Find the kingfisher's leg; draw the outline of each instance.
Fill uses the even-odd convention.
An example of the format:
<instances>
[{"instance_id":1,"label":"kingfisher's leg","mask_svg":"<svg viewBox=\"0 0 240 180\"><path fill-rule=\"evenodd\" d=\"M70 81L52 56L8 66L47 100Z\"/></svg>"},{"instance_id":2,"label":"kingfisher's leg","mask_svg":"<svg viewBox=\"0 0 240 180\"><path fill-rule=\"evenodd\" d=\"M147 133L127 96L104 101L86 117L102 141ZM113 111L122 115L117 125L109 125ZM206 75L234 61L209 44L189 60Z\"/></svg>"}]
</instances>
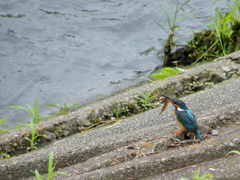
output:
<instances>
[{"instance_id":1,"label":"kingfisher's leg","mask_svg":"<svg viewBox=\"0 0 240 180\"><path fill-rule=\"evenodd\" d=\"M182 128L178 131L172 133L175 134L184 134L182 133L186 132L186 130Z\"/></svg>"}]
</instances>

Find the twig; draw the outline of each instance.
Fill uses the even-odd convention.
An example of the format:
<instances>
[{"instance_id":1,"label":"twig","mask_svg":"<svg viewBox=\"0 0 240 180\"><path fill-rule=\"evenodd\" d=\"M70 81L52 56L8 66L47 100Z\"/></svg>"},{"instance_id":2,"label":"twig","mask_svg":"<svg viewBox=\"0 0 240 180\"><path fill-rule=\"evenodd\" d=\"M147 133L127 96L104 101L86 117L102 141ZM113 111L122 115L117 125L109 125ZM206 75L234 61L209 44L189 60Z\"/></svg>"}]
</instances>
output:
<instances>
[{"instance_id":1,"label":"twig","mask_svg":"<svg viewBox=\"0 0 240 180\"><path fill-rule=\"evenodd\" d=\"M125 120L109 120L107 121L101 121L90 126L84 129L81 133L83 133L95 127L100 127L106 125L107 123L116 122L120 122Z\"/></svg>"},{"instance_id":2,"label":"twig","mask_svg":"<svg viewBox=\"0 0 240 180\"><path fill-rule=\"evenodd\" d=\"M132 141L133 145L134 144L138 151L136 157L139 158L138 156L140 151L145 158L146 156L138 145Z\"/></svg>"}]
</instances>

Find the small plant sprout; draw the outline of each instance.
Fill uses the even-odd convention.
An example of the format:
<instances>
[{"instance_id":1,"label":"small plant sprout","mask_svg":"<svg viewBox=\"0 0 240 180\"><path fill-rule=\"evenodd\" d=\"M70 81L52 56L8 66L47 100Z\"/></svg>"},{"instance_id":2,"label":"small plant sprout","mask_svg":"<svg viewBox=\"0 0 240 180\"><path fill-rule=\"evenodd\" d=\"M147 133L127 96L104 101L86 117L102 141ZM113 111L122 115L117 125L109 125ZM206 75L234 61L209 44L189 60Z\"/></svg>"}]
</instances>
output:
<instances>
[{"instance_id":1,"label":"small plant sprout","mask_svg":"<svg viewBox=\"0 0 240 180\"><path fill-rule=\"evenodd\" d=\"M17 108L22 109L28 112L33 118L34 125L35 124L39 123L42 119L43 119L47 117L52 117L51 115L43 116L45 117L40 117L40 111L38 105L38 97L36 97L34 107L29 106L31 105L26 104L27 108L22 106L9 106L12 108Z\"/></svg>"},{"instance_id":2,"label":"small plant sprout","mask_svg":"<svg viewBox=\"0 0 240 180\"><path fill-rule=\"evenodd\" d=\"M56 161L54 165L53 166L53 161L54 157L53 159L54 154L52 150L49 154L48 167L48 176L47 180L51 180L54 176L59 175L69 176L69 175L63 172L58 172L54 173L54 170L56 165L58 161L58 160ZM39 172L35 169L36 170L31 172L35 173L36 180L45 180L45 179L41 174L40 176Z\"/></svg>"},{"instance_id":3,"label":"small plant sprout","mask_svg":"<svg viewBox=\"0 0 240 180\"><path fill-rule=\"evenodd\" d=\"M180 0L177 0L176 5L174 8L171 3L170 3L166 0L163 1L168 5L169 8L167 8L172 10L169 12L173 12L173 14L170 14L167 12L162 8L160 8L160 11L166 16L168 24L168 29L167 29L162 25L156 21L154 21L156 24L168 34L169 34L164 47L164 63L163 67L164 65L165 67L168 62L169 56L171 52L172 46L175 46L175 43L173 42L175 31L176 28L180 28L179 27L176 23L177 23L178 15L180 11L183 11L183 7L191 1L192 0L186 0L185 2L181 3ZM187 14L181 17L182 20L192 12L188 12ZM173 16L173 18L170 17Z\"/></svg>"},{"instance_id":4,"label":"small plant sprout","mask_svg":"<svg viewBox=\"0 0 240 180\"><path fill-rule=\"evenodd\" d=\"M200 170L201 172L200 167L198 170L194 172L194 176L193 179L196 180L205 180L206 178L210 179L209 178L211 179L215 177L211 174L203 174L201 177L200 174Z\"/></svg>"},{"instance_id":5,"label":"small plant sprout","mask_svg":"<svg viewBox=\"0 0 240 180\"><path fill-rule=\"evenodd\" d=\"M224 12L224 10L217 8L215 9L215 13L213 17L209 17L211 22L206 24L213 30L206 30L200 33L196 33L194 39L187 43L193 48L193 52L188 55L196 60L192 65L196 64L200 60L211 60L215 57L217 57L231 53L240 50L240 43L239 39L240 33L240 15L239 11L240 11L239 7L240 5L239 0L234 0L234 4L232 8L227 2L229 8L228 12ZM219 1L215 1L215 3L217 2Z\"/></svg>"},{"instance_id":6,"label":"small plant sprout","mask_svg":"<svg viewBox=\"0 0 240 180\"><path fill-rule=\"evenodd\" d=\"M234 35L238 30L239 32L239 27L236 29L233 27L238 26L240 26L239 16L236 12L239 6L239 0L235 0L234 2L234 6L233 8L229 5L230 10L231 11L224 14L222 14L220 9L218 8L216 8L215 13L215 17L211 19L212 23L208 25L214 29L218 38L219 43L223 53L223 55L225 55L230 52L228 50L230 45L232 44L234 49L233 51L234 51L236 47L235 43L230 43L230 42L232 38L235 39L234 36Z\"/></svg>"},{"instance_id":7,"label":"small plant sprout","mask_svg":"<svg viewBox=\"0 0 240 180\"><path fill-rule=\"evenodd\" d=\"M69 105L65 104L62 106L61 106L57 104L47 104L47 105L61 109L60 110L60 112L59 113L55 113L55 115L64 115L68 114L67 110L71 107L76 106L81 104L79 103L75 104L67 104Z\"/></svg>"},{"instance_id":8,"label":"small plant sprout","mask_svg":"<svg viewBox=\"0 0 240 180\"><path fill-rule=\"evenodd\" d=\"M0 133L8 132L9 131L8 127L6 123L6 120L2 119L0 119Z\"/></svg>"},{"instance_id":9,"label":"small plant sprout","mask_svg":"<svg viewBox=\"0 0 240 180\"><path fill-rule=\"evenodd\" d=\"M200 176L200 168L196 171L194 171L194 173L193 180L204 180L207 179L205 180L209 179L208 180L213 178L215 177L211 174L202 174L204 175ZM177 179L180 180L190 180L185 178L179 178L181 179Z\"/></svg>"},{"instance_id":10,"label":"small plant sprout","mask_svg":"<svg viewBox=\"0 0 240 180\"><path fill-rule=\"evenodd\" d=\"M10 158L10 155L6 153L2 153L1 155L0 153L0 160L6 159Z\"/></svg>"},{"instance_id":11,"label":"small plant sprout","mask_svg":"<svg viewBox=\"0 0 240 180\"><path fill-rule=\"evenodd\" d=\"M136 92L140 94L140 96L136 97L136 99L140 104L143 108L143 109L147 109L154 106L155 105L151 103L152 99L155 99L153 98L157 97L157 95L153 95L153 92L159 87L157 86L155 87L150 91L146 93L143 93L142 91L135 89L133 90Z\"/></svg>"},{"instance_id":12,"label":"small plant sprout","mask_svg":"<svg viewBox=\"0 0 240 180\"><path fill-rule=\"evenodd\" d=\"M26 137L24 138L30 142L30 148L29 146L28 150L31 149L38 149L35 145L37 144L36 141L37 138L42 136L43 137L47 136L43 134L37 134L36 131L34 124L33 120L32 122L31 120L30 126L29 124L31 131L31 138Z\"/></svg>"},{"instance_id":13,"label":"small plant sprout","mask_svg":"<svg viewBox=\"0 0 240 180\"><path fill-rule=\"evenodd\" d=\"M31 124L27 123L23 123L25 124L19 124L13 129L18 129L25 126L29 126Z\"/></svg>"},{"instance_id":14,"label":"small plant sprout","mask_svg":"<svg viewBox=\"0 0 240 180\"><path fill-rule=\"evenodd\" d=\"M36 170L31 172L35 173L36 180L45 180L43 176L39 174L40 173Z\"/></svg>"},{"instance_id":15,"label":"small plant sprout","mask_svg":"<svg viewBox=\"0 0 240 180\"><path fill-rule=\"evenodd\" d=\"M118 106L114 108L114 114L116 118L119 118L121 113L120 107Z\"/></svg>"}]
</instances>

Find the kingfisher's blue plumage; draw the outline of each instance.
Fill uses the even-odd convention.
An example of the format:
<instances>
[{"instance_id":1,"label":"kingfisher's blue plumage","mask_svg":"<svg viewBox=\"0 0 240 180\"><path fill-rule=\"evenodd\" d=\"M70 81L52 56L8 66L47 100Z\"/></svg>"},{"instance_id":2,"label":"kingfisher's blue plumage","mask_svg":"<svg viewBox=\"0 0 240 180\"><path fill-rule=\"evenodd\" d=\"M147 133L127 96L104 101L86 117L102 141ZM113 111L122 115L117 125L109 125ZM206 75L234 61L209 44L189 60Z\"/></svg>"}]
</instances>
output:
<instances>
[{"instance_id":1,"label":"kingfisher's blue plumage","mask_svg":"<svg viewBox=\"0 0 240 180\"><path fill-rule=\"evenodd\" d=\"M192 111L188 109L186 105L182 100L175 98L170 98L166 96L162 95L164 98L164 100L170 102L174 105L175 109L175 117L179 124L182 128L182 129L191 134L196 136L198 139L203 140L204 140L200 134L200 131L196 122L196 119Z\"/></svg>"}]
</instances>

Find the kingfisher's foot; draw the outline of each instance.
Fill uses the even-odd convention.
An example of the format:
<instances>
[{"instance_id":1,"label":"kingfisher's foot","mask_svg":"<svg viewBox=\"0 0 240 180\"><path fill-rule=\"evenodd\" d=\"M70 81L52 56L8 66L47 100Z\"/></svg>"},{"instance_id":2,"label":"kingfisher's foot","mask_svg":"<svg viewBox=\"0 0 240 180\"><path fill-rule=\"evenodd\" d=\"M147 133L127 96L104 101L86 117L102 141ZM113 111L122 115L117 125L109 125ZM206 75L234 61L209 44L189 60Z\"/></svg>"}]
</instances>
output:
<instances>
[{"instance_id":1,"label":"kingfisher's foot","mask_svg":"<svg viewBox=\"0 0 240 180\"><path fill-rule=\"evenodd\" d=\"M180 130L172 133L176 134L182 134L183 132L183 130Z\"/></svg>"}]
</instances>

